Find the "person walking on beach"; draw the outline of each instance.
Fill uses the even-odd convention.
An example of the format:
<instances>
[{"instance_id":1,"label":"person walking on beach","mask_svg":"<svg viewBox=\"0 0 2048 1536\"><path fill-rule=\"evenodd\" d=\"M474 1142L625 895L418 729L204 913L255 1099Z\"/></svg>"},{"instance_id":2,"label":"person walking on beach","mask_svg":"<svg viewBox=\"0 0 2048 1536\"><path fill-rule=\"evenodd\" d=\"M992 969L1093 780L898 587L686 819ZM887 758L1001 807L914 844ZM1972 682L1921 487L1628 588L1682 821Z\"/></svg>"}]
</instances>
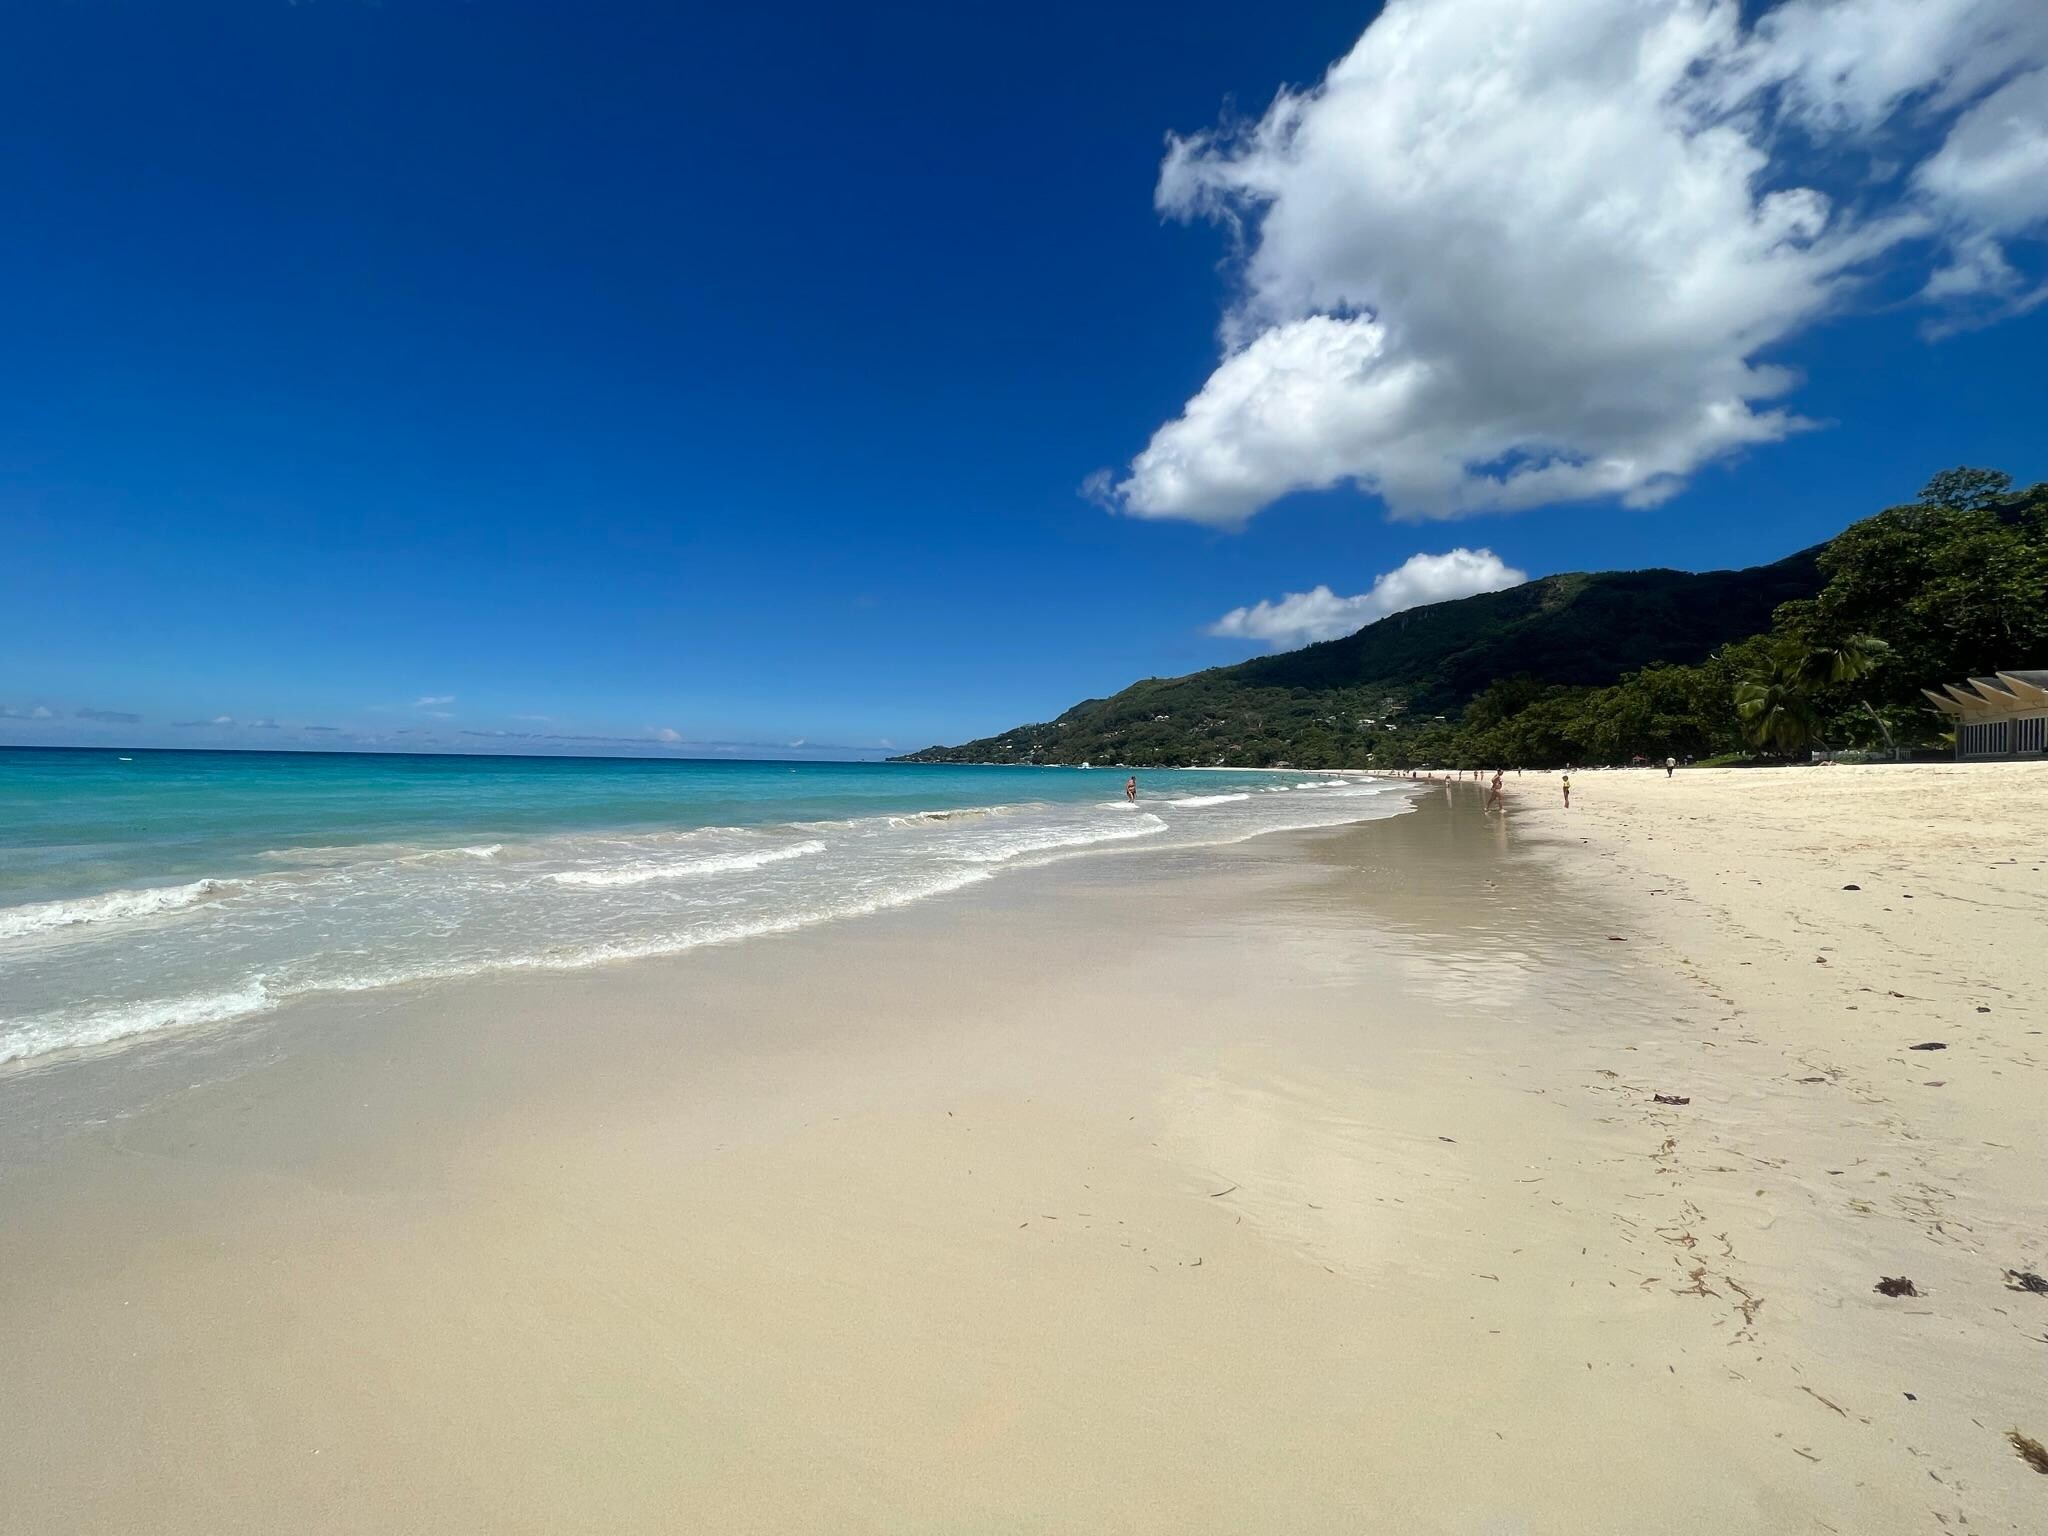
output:
<instances>
[{"instance_id":1,"label":"person walking on beach","mask_svg":"<svg viewBox=\"0 0 2048 1536\"><path fill-rule=\"evenodd\" d=\"M1571 788L1570 774L1567 770L1562 781L1563 804L1565 809L1569 811Z\"/></svg>"},{"instance_id":2,"label":"person walking on beach","mask_svg":"<svg viewBox=\"0 0 2048 1536\"><path fill-rule=\"evenodd\" d=\"M1492 779L1487 806L1489 815L1497 805L1504 810L1503 787L1503 771L1497 769Z\"/></svg>"},{"instance_id":3,"label":"person walking on beach","mask_svg":"<svg viewBox=\"0 0 2048 1536\"><path fill-rule=\"evenodd\" d=\"M1667 774L1667 780L1671 778L1675 770L1676 762L1675 757L1667 756L1666 764Z\"/></svg>"},{"instance_id":4,"label":"person walking on beach","mask_svg":"<svg viewBox=\"0 0 2048 1536\"><path fill-rule=\"evenodd\" d=\"M1127 780L1125 787L1125 794L1128 803L1135 805L1138 800L1138 785L1136 777L1132 775Z\"/></svg>"}]
</instances>

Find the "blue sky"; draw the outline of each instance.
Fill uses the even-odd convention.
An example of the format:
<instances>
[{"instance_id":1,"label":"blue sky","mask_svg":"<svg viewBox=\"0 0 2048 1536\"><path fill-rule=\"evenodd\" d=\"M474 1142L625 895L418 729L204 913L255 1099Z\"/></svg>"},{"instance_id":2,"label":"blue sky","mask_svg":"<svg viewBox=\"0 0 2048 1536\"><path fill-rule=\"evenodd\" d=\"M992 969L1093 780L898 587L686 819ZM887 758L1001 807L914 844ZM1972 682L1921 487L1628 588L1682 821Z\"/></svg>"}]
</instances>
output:
<instances>
[{"instance_id":1,"label":"blue sky","mask_svg":"<svg viewBox=\"0 0 2048 1536\"><path fill-rule=\"evenodd\" d=\"M1955 0L1922 81L1812 72L1829 0L1797 0L1778 29L1706 40L1730 122L1753 124L1762 74L1774 120L1750 189L1826 188L1827 227L1785 202L1724 250L1726 184L1631 218L1684 250L1598 247L1586 209L1666 192L1598 154L1669 97L1590 51L1554 59L1564 21L1616 25L1613 0L1561 0L1525 37L1533 85L1486 134L1442 120L1476 23L1520 25L1511 0L1415 0L1420 25L1398 35L1361 4L705 7L646 4L79 4L13 7L0 60L0 288L10 296L0 418L0 741L195 745L371 744L420 748L876 751L985 734L1148 676L1234 660L1286 639L1226 613L1326 586L1361 621L1430 571L1372 589L1414 556L1490 550L1495 571L1754 564L1819 540L1959 461L2048 475L2048 305L2037 306L2042 226L2024 196L2004 195L2033 95L1967 116L2048 53L2023 0ZM1385 84L1404 62L1431 88L1405 104Z\"/></svg>"}]
</instances>

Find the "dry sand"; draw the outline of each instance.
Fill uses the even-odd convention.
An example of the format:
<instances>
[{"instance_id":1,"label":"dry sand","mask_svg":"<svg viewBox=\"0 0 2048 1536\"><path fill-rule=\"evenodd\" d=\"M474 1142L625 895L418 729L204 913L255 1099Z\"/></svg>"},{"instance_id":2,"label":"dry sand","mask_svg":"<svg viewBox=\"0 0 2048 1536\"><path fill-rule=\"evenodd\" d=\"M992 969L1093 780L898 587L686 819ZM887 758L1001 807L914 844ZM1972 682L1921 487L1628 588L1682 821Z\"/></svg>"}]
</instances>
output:
<instances>
[{"instance_id":1,"label":"dry sand","mask_svg":"<svg viewBox=\"0 0 2048 1536\"><path fill-rule=\"evenodd\" d=\"M2048 1167L2041 1146L2043 769L1579 775L1568 819L1548 778L1512 780L1509 815L1485 818L1474 790L1433 791L1413 817L1215 851L1079 859L878 918L630 968L299 1007L260 1027L144 1047L0 1081L0 1531L1438 1532L2039 1531L2048 1484L2011 1450L2009 1427L2048 1439L2048 1298L2005 1289L2004 1268L2048 1270ZM1874 1295L1879 1274L1913 1277L1924 1298Z\"/></svg>"}]
</instances>

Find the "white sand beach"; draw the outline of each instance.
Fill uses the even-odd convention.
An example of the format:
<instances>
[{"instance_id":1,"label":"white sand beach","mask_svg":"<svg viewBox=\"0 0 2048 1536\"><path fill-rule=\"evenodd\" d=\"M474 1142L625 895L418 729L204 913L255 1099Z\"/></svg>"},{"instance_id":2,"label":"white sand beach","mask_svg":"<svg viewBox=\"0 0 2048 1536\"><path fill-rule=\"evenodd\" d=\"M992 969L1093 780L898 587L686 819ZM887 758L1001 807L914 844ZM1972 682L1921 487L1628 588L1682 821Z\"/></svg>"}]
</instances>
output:
<instances>
[{"instance_id":1,"label":"white sand beach","mask_svg":"<svg viewBox=\"0 0 2048 1536\"><path fill-rule=\"evenodd\" d=\"M1578 774L1568 816L1549 776L1512 778L1507 816L1487 817L1472 785L1433 790L1413 814L1345 831L1071 860L890 913L636 966L301 1004L269 1020L0 1078L0 1529L9 1532L1528 1532L2031 1532L2048 1519L2048 1484L2006 1437L2048 1438L2048 1297L2010 1288L2007 1270L2048 1272L2045 770L1993 767ZM1919 1296L1877 1295L1881 1276L1910 1277Z\"/></svg>"}]
</instances>

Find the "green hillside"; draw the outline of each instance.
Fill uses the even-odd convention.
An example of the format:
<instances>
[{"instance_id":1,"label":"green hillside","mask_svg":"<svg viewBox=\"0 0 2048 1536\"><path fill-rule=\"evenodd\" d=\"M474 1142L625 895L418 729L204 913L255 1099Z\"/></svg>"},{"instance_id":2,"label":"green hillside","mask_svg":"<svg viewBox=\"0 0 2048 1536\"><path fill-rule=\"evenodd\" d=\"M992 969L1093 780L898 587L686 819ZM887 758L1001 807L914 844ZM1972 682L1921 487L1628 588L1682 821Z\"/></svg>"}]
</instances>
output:
<instances>
[{"instance_id":1,"label":"green hillside","mask_svg":"<svg viewBox=\"0 0 2048 1536\"><path fill-rule=\"evenodd\" d=\"M1541 686L1581 687L1613 682L1621 673L1657 663L1700 662L1721 645L1766 629L1778 604L1819 592L1818 550L1807 550L1765 567L1698 574L1667 570L1555 575L1498 592L1415 608L1368 625L1351 636L1178 678L1144 680L1109 698L1081 702L1050 723L1025 726L955 747L933 747L898 760L918 762L1077 763L1087 761L1145 766L1191 763L1338 765L1360 763L1380 738L1445 716L1454 718L1491 683L1511 676Z\"/></svg>"},{"instance_id":2,"label":"green hillside","mask_svg":"<svg viewBox=\"0 0 2048 1536\"><path fill-rule=\"evenodd\" d=\"M1658 571L1550 576L1506 591L1412 609L1334 641L1178 678L1145 680L1108 699L1084 701L1053 721L952 748L935 747L899 761L1337 767L1534 766L1745 754L1802 759L1818 748L1939 749L1945 724L1923 701L1922 687L2012 668L2048 668L2048 482L2019 492L2001 471L1959 467L1933 476L1916 501L1865 518L1823 545L1762 568L1700 574Z\"/></svg>"}]
</instances>

